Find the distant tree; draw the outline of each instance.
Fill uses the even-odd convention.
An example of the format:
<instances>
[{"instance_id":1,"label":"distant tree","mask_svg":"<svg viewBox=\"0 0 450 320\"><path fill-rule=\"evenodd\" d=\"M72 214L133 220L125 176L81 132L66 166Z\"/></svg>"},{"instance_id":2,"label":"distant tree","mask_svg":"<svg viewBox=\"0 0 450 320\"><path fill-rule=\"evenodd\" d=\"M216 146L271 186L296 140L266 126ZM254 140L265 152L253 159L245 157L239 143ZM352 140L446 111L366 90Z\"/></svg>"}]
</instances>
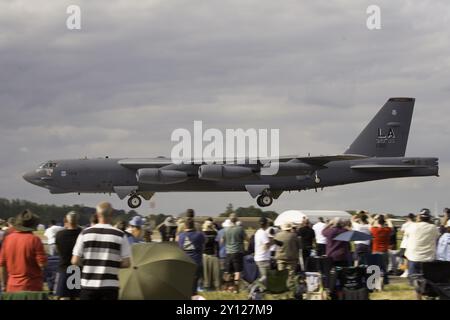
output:
<instances>
[{"instance_id":1,"label":"distant tree","mask_svg":"<svg viewBox=\"0 0 450 320\"><path fill-rule=\"evenodd\" d=\"M231 203L229 203L226 208L226 212L225 210L224 215L228 216L232 213L234 212L233 204Z\"/></svg>"},{"instance_id":2,"label":"distant tree","mask_svg":"<svg viewBox=\"0 0 450 320\"><path fill-rule=\"evenodd\" d=\"M233 211L240 217L264 217L269 218L273 220L278 216L278 213L274 211L263 211L262 209L258 208L257 208L252 205L253 206L245 207L240 207ZM223 213L218 216L222 217L226 217L230 214L226 212Z\"/></svg>"}]
</instances>

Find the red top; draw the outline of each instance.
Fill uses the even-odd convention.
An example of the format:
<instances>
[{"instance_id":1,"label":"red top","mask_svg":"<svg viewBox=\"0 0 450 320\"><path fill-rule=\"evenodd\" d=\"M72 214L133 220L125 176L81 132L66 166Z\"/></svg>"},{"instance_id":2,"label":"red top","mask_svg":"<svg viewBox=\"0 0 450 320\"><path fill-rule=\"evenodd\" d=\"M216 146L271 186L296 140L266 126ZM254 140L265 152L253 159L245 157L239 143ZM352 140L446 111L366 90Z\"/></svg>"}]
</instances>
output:
<instances>
[{"instance_id":1,"label":"red top","mask_svg":"<svg viewBox=\"0 0 450 320\"><path fill-rule=\"evenodd\" d=\"M391 232L392 231L390 227L371 227L371 232L373 236L372 243L372 252L387 252L389 248Z\"/></svg>"},{"instance_id":2,"label":"red top","mask_svg":"<svg viewBox=\"0 0 450 320\"><path fill-rule=\"evenodd\" d=\"M6 267L8 275L6 292L23 291L43 291L43 272L41 267L47 263L47 256L40 238L29 232L19 232L15 231L6 236L3 242L0 254L0 267Z\"/></svg>"}]
</instances>

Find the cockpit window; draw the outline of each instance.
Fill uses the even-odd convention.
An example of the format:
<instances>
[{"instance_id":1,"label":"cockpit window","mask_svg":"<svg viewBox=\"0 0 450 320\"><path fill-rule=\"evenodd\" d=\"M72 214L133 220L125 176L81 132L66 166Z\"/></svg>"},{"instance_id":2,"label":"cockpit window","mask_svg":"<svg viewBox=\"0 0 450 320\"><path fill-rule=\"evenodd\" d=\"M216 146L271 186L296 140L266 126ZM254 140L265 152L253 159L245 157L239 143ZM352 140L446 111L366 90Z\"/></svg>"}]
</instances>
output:
<instances>
[{"instance_id":1,"label":"cockpit window","mask_svg":"<svg viewBox=\"0 0 450 320\"><path fill-rule=\"evenodd\" d=\"M57 163L52 161L49 161L40 165L39 169L52 169L57 167Z\"/></svg>"}]
</instances>

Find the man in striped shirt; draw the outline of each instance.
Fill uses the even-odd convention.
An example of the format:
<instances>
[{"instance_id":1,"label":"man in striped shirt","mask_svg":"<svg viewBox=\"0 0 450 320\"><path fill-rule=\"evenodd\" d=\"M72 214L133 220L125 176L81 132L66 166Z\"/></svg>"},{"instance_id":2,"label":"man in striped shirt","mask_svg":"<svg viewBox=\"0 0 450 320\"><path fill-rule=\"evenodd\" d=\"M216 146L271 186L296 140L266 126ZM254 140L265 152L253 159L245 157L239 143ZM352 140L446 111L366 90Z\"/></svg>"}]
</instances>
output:
<instances>
[{"instance_id":1,"label":"man in striped shirt","mask_svg":"<svg viewBox=\"0 0 450 320\"><path fill-rule=\"evenodd\" d=\"M130 265L130 246L124 232L111 226L113 210L111 204L104 202L97 206L97 213L98 223L82 231L78 238L73 251L72 264L77 265L82 265L81 285L80 300L117 300L119 289L118 273L120 268L128 268Z\"/></svg>"}]
</instances>

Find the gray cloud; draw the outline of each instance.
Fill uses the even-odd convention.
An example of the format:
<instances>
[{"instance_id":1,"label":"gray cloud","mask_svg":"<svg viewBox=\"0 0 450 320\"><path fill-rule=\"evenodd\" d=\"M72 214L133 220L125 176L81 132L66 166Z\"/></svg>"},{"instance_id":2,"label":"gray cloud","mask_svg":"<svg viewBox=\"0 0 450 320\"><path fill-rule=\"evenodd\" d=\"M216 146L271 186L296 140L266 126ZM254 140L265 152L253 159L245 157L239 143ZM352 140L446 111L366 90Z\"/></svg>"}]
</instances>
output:
<instances>
[{"instance_id":1,"label":"gray cloud","mask_svg":"<svg viewBox=\"0 0 450 320\"><path fill-rule=\"evenodd\" d=\"M36 1L32 4L28 1L5 1L0 4L0 162L0 195L51 203L85 203L93 206L102 197L98 195L78 196L71 195L53 196L22 181L20 174L47 159L89 156L148 156L171 153L170 134L174 128L192 128L192 120L203 120L205 127L230 128L281 128L281 152L287 154L318 154L343 152L387 98L393 96L413 96L418 99L407 154L421 156L440 156L442 178L418 178L383 181L327 189L321 193L308 192L283 195L273 207L276 211L292 208L365 208L381 211L406 212L425 206L447 205L450 168L449 144L450 139L448 99L450 90L450 39L448 29L450 14L448 1L376 1L382 11L382 30L370 31L366 29L366 8L372 1L317 1L311 2L285 1L138 1ZM255 202L245 193L176 193L156 195L157 211L179 212L189 205L202 213L218 213L230 202L246 206ZM70 31L65 28L66 6L79 3L82 11L82 31ZM115 206L126 208L126 204L113 197Z\"/></svg>"}]
</instances>

